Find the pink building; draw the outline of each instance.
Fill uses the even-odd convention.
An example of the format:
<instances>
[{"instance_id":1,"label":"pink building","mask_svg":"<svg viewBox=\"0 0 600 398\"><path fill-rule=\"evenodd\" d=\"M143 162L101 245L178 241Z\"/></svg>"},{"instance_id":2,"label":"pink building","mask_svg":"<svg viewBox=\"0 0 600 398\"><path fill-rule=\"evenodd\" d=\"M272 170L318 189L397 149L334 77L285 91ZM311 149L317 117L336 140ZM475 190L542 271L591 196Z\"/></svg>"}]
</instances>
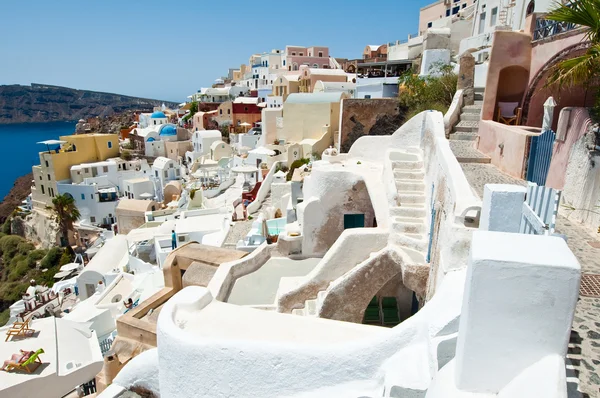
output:
<instances>
[{"instance_id":1,"label":"pink building","mask_svg":"<svg viewBox=\"0 0 600 398\"><path fill-rule=\"evenodd\" d=\"M301 65L306 65L312 68L330 68L329 51L328 47L310 47L286 46L285 55L286 65L289 71L297 71Z\"/></svg>"}]
</instances>

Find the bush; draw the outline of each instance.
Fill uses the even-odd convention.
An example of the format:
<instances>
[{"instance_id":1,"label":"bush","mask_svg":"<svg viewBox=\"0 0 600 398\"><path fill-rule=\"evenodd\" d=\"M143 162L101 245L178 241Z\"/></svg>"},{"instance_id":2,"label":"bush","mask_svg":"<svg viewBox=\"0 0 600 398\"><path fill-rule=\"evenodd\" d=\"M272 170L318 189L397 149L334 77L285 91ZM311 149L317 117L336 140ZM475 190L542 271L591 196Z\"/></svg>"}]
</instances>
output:
<instances>
[{"instance_id":1,"label":"bush","mask_svg":"<svg viewBox=\"0 0 600 398\"><path fill-rule=\"evenodd\" d=\"M309 163L311 159L306 158L302 158L297 160L296 160L292 163L290 167L287 175L286 178L287 181L291 181L295 169L303 166Z\"/></svg>"},{"instance_id":2,"label":"bush","mask_svg":"<svg viewBox=\"0 0 600 398\"><path fill-rule=\"evenodd\" d=\"M10 317L10 309L8 308L1 312L0 313L0 327L5 326L8 321Z\"/></svg>"},{"instance_id":3,"label":"bush","mask_svg":"<svg viewBox=\"0 0 600 398\"><path fill-rule=\"evenodd\" d=\"M0 238L0 250L3 256L3 260L6 264L10 263L11 258L18 252L18 248L20 243L27 242L19 236L13 235L8 235Z\"/></svg>"},{"instance_id":4,"label":"bush","mask_svg":"<svg viewBox=\"0 0 600 398\"><path fill-rule=\"evenodd\" d=\"M438 64L433 65L431 69L433 73L437 72L438 76L419 77L413 71L409 71L400 78L401 87L399 93L399 101L401 106L406 109L408 119L423 111L430 110L438 110L445 113L452 102L456 89L458 77L454 72L451 65Z\"/></svg>"},{"instance_id":5,"label":"bush","mask_svg":"<svg viewBox=\"0 0 600 398\"><path fill-rule=\"evenodd\" d=\"M121 159L128 161L132 159L133 157L130 151L126 150L123 150L120 155Z\"/></svg>"},{"instance_id":6,"label":"bush","mask_svg":"<svg viewBox=\"0 0 600 398\"><path fill-rule=\"evenodd\" d=\"M19 243L17 247L18 254L19 253L25 255L29 254L31 251L35 250L35 246L31 243L26 241L22 241L24 242Z\"/></svg>"},{"instance_id":7,"label":"bush","mask_svg":"<svg viewBox=\"0 0 600 398\"><path fill-rule=\"evenodd\" d=\"M2 233L6 235L10 235L11 233L11 219L10 217L6 219L2 226L1 231Z\"/></svg>"},{"instance_id":8,"label":"bush","mask_svg":"<svg viewBox=\"0 0 600 398\"><path fill-rule=\"evenodd\" d=\"M63 252L59 261L59 266L62 266L67 264L72 263L75 257L75 254L73 250L70 246L67 246Z\"/></svg>"},{"instance_id":9,"label":"bush","mask_svg":"<svg viewBox=\"0 0 600 398\"><path fill-rule=\"evenodd\" d=\"M35 264L40 260L46 256L47 252L47 250L41 249L31 251L27 256L29 262Z\"/></svg>"},{"instance_id":10,"label":"bush","mask_svg":"<svg viewBox=\"0 0 600 398\"><path fill-rule=\"evenodd\" d=\"M41 268L44 269L49 269L53 267L58 265L60 260L63 253L63 248L53 247L48 252L41 262Z\"/></svg>"},{"instance_id":11,"label":"bush","mask_svg":"<svg viewBox=\"0 0 600 398\"><path fill-rule=\"evenodd\" d=\"M8 281L11 282L17 281L22 279L28 273L29 269L28 265L26 261L27 260L22 260L18 262L16 266L13 267L12 266L8 277Z\"/></svg>"}]
</instances>

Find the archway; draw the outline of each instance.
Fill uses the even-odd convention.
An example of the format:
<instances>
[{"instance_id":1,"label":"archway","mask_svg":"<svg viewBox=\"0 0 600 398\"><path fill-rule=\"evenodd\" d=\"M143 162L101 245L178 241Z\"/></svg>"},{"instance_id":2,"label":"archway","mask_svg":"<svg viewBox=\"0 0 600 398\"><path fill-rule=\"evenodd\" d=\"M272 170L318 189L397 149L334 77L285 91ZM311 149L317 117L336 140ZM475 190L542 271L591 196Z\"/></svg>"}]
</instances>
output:
<instances>
[{"instance_id":1,"label":"archway","mask_svg":"<svg viewBox=\"0 0 600 398\"><path fill-rule=\"evenodd\" d=\"M531 126L539 124L539 115L531 115L530 110L534 108L540 108L538 102L543 103L551 92L549 89L544 89L545 82L552 69L560 62L567 59L572 58L581 54L591 47L592 43L588 42L583 42L567 47L553 56L535 75L531 81L525 94L523 99L522 110L522 124ZM560 101L559 107L555 108L555 119L557 118L560 111L563 107L568 106L566 102ZM580 92L579 99L586 94ZM575 106L583 106L581 102ZM571 95L574 94L572 89L570 91Z\"/></svg>"}]
</instances>

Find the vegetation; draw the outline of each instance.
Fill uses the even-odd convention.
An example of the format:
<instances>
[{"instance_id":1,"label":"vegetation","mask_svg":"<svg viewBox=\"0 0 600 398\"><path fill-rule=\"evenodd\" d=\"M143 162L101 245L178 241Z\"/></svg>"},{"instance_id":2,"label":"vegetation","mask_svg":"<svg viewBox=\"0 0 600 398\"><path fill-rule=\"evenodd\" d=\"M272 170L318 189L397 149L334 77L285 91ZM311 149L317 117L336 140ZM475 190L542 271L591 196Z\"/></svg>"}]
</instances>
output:
<instances>
[{"instance_id":1,"label":"vegetation","mask_svg":"<svg viewBox=\"0 0 600 398\"><path fill-rule=\"evenodd\" d=\"M288 166L284 164L280 163L278 163L278 164L275 171L276 173L280 171L287 173L289 170Z\"/></svg>"},{"instance_id":2,"label":"vegetation","mask_svg":"<svg viewBox=\"0 0 600 398\"><path fill-rule=\"evenodd\" d=\"M310 163L310 159L306 158L303 158L296 160L292 163L290 167L287 175L286 178L287 181L291 181L295 169L303 166L309 163Z\"/></svg>"},{"instance_id":3,"label":"vegetation","mask_svg":"<svg viewBox=\"0 0 600 398\"><path fill-rule=\"evenodd\" d=\"M192 119L194 116L198 111L198 102L194 101L190 103L190 112L183 117L183 121L186 122L190 119Z\"/></svg>"},{"instance_id":4,"label":"vegetation","mask_svg":"<svg viewBox=\"0 0 600 398\"><path fill-rule=\"evenodd\" d=\"M120 155L121 159L128 161L132 159L133 157L130 151L125 149L125 150L122 151Z\"/></svg>"},{"instance_id":5,"label":"vegetation","mask_svg":"<svg viewBox=\"0 0 600 398\"><path fill-rule=\"evenodd\" d=\"M433 65L430 71L434 75L425 77L419 77L414 71L410 71L404 74L399 80L400 84L399 101L401 106L406 110L406 121L419 113L428 110L437 110L445 113L449 107L453 99L456 89L458 78L451 65L438 64Z\"/></svg>"},{"instance_id":6,"label":"vegetation","mask_svg":"<svg viewBox=\"0 0 600 398\"><path fill-rule=\"evenodd\" d=\"M80 218L80 213L76 206L74 198L69 195L59 195L52 199L53 210L60 228L60 231L64 240L63 243L68 242L68 232L73 229L73 223Z\"/></svg>"},{"instance_id":7,"label":"vegetation","mask_svg":"<svg viewBox=\"0 0 600 398\"><path fill-rule=\"evenodd\" d=\"M229 126L221 126L220 125L219 130L221 133L223 141L227 143L230 143L229 132Z\"/></svg>"},{"instance_id":8,"label":"vegetation","mask_svg":"<svg viewBox=\"0 0 600 398\"><path fill-rule=\"evenodd\" d=\"M597 77L600 70L600 0L577 0L564 4L557 3L556 7L544 18L550 20L575 24L585 28L585 40L589 41L591 46L585 53L579 56L561 61L553 68L547 81L547 86L554 86L558 88L580 86L596 86L596 99L591 114L595 122L600 122L600 92L597 87Z\"/></svg>"}]
</instances>

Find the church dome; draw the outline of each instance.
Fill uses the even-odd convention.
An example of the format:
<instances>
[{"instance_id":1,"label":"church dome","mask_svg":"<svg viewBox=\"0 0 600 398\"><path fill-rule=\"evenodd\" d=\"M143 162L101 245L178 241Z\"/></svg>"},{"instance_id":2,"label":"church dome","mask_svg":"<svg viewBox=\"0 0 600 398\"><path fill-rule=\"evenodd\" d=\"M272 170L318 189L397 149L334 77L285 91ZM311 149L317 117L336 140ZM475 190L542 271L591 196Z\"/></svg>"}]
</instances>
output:
<instances>
[{"instance_id":1,"label":"church dome","mask_svg":"<svg viewBox=\"0 0 600 398\"><path fill-rule=\"evenodd\" d=\"M170 124L166 124L168 125L164 125L160 130L159 135L164 136L173 136L177 135L177 131L175 126Z\"/></svg>"},{"instance_id":2,"label":"church dome","mask_svg":"<svg viewBox=\"0 0 600 398\"><path fill-rule=\"evenodd\" d=\"M166 117L166 115L162 112L158 111L151 114L151 119L167 118Z\"/></svg>"}]
</instances>

